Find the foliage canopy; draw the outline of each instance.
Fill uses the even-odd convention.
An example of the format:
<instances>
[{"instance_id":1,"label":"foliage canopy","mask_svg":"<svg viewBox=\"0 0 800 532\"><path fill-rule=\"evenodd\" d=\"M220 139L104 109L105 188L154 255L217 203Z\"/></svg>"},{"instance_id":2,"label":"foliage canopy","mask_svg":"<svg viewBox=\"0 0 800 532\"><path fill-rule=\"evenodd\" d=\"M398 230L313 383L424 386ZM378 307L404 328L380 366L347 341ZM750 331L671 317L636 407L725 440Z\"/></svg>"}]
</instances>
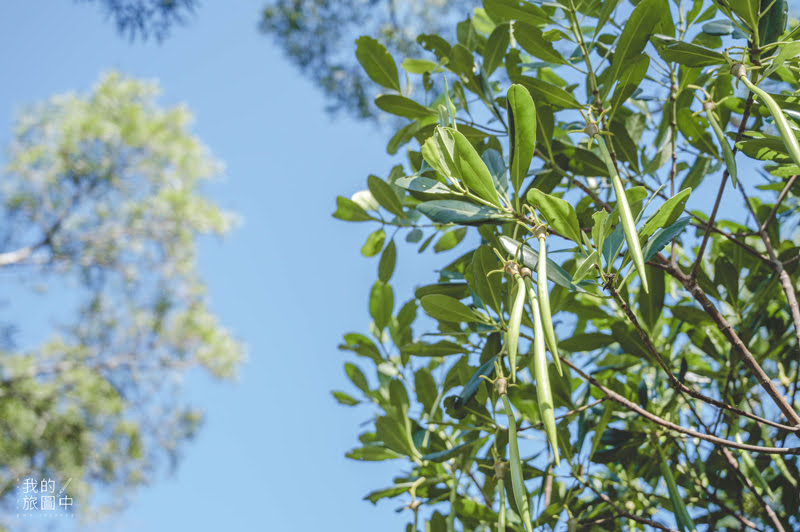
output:
<instances>
[{"instance_id":1,"label":"foliage canopy","mask_svg":"<svg viewBox=\"0 0 800 532\"><path fill-rule=\"evenodd\" d=\"M182 106L162 110L156 103L158 86L111 73L102 77L88 95L65 94L31 107L19 115L0 189L2 215L0 267L5 283L19 285L16 298L27 290L42 315L54 310L55 326L26 335L31 339L19 347L11 334L4 341L0 358L0 423L4 436L0 441L0 494L11 517L19 478L27 477L71 480L69 492L79 506L90 507L93 487L129 488L148 481L165 461L176 461L181 442L195 434L203 414L179 399L180 377L191 368L200 368L219 378L234 377L243 349L208 309L203 286L195 271L195 240L202 234L225 234L235 219L200 194L200 183L219 174L221 166L189 129L191 114ZM30 323L10 324L24 330Z\"/></svg>"},{"instance_id":2,"label":"foliage canopy","mask_svg":"<svg viewBox=\"0 0 800 532\"><path fill-rule=\"evenodd\" d=\"M385 90L373 101L378 109L405 119L388 143L389 154L406 147L407 161L394 167L385 178L370 176L365 190L337 199L336 218L379 225L361 249L365 256L379 256L377 279L369 294L369 332L346 334L340 348L359 356L344 367L357 392L334 391L334 397L344 405L368 404L375 417L348 457L364 461L395 460L398 476L366 497L372 502L395 497L407 506L411 530L619 530L623 529L796 530L800 527L799 460L800 310L797 305L799 172L800 25L787 19L787 1L732 0L715 2L674 0L529 2L486 0L457 29L455 42L430 33L418 37L426 56L396 57L371 36L357 39L356 55L368 77ZM392 284L398 254L412 246L442 254L437 276L421 276L414 294L396 294ZM425 94L410 92L419 82Z\"/></svg>"}]
</instances>

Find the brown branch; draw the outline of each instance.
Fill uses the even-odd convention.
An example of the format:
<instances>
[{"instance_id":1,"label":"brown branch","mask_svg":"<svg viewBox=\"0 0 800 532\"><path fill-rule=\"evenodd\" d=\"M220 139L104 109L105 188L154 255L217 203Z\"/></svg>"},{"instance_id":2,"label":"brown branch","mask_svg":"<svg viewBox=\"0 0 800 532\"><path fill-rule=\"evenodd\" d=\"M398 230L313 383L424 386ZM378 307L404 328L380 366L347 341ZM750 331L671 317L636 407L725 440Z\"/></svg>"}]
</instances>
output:
<instances>
[{"instance_id":1,"label":"brown branch","mask_svg":"<svg viewBox=\"0 0 800 532\"><path fill-rule=\"evenodd\" d=\"M800 426L788 426L766 419L721 401L717 400L683 384L673 373L651 341L650 337L640 324L638 319L616 289L612 286L607 286L608 290L620 306L628 319L635 327L647 350L667 375L671 385L676 391L683 393L717 407L754 420L779 429L795 432L800 431Z\"/></svg>"},{"instance_id":2,"label":"brown branch","mask_svg":"<svg viewBox=\"0 0 800 532\"><path fill-rule=\"evenodd\" d=\"M584 372L565 357L559 355L560 360L592 385L604 392L608 398L637 413L643 417L659 425L671 430L720 445L746 450L758 453L796 455L800 455L800 447L789 448L785 447L768 447L739 443L696 431L692 429L688 429L662 418L642 408L626 398L603 385L593 377ZM529 335L521 334L525 339L534 340Z\"/></svg>"},{"instance_id":3,"label":"brown branch","mask_svg":"<svg viewBox=\"0 0 800 532\"><path fill-rule=\"evenodd\" d=\"M595 489L590 483L583 481L583 479L577 478L583 485L587 487L605 502L614 508L620 515L635 521L652 527L661 530L672 532L678 532L677 530L667 527L647 518L634 515L617 505L613 500L603 493Z\"/></svg>"},{"instance_id":4,"label":"brown branch","mask_svg":"<svg viewBox=\"0 0 800 532\"><path fill-rule=\"evenodd\" d=\"M738 462L732 454L729 449L723 447L719 447L720 452L722 453L731 469L732 469L739 478L755 496L775 527L778 532L785 532L785 531L778 517L770 506L766 502L756 490L751 480L739 470Z\"/></svg>"},{"instance_id":5,"label":"brown branch","mask_svg":"<svg viewBox=\"0 0 800 532\"><path fill-rule=\"evenodd\" d=\"M605 401L606 399L605 397L597 400L589 404L581 406L562 415L555 417L556 421L560 420L593 407ZM541 428L545 427L543 421L528 427L518 429L518 433L525 430Z\"/></svg>"},{"instance_id":6,"label":"brown branch","mask_svg":"<svg viewBox=\"0 0 800 532\"><path fill-rule=\"evenodd\" d=\"M798 341L798 348L800 348L800 311L793 282L784 268L776 253L766 230L767 222L771 219L768 217L764 224L759 225L758 230L760 236L764 244L770 259L770 264L774 270L778 275L781 285L786 296L795 329L795 334ZM753 209L748 196L743 187L741 187L741 193L746 204L757 225L758 219ZM770 214L770 217L777 210L779 203L777 203ZM783 195L788 189L789 183L780 194ZM778 201L783 201L780 197Z\"/></svg>"},{"instance_id":7,"label":"brown branch","mask_svg":"<svg viewBox=\"0 0 800 532\"><path fill-rule=\"evenodd\" d=\"M712 319L740 355L757 380L792 425L800 425L800 417L775 386L771 379L764 371L755 358L727 320L721 314L698 284L696 280L689 277L659 254L660 260L664 269L684 286L701 305L703 309Z\"/></svg>"},{"instance_id":8,"label":"brown branch","mask_svg":"<svg viewBox=\"0 0 800 532\"><path fill-rule=\"evenodd\" d=\"M700 264L707 244L710 236L711 228L714 224L715 219L729 174L727 167L724 171L714 206L711 213L705 233L690 273L690 278L695 279ZM746 128L747 122L753 102L753 93L749 92L743 111L742 118L732 150L734 157L737 150L736 142L737 144ZM743 184L740 188L743 190Z\"/></svg>"},{"instance_id":9,"label":"brown branch","mask_svg":"<svg viewBox=\"0 0 800 532\"><path fill-rule=\"evenodd\" d=\"M773 208L765 220L760 227L760 231L765 231L767 227L771 222L773 217L777 214L778 209L788 193L788 192L798 177L798 175L793 175L789 179L779 195Z\"/></svg>"}]
</instances>

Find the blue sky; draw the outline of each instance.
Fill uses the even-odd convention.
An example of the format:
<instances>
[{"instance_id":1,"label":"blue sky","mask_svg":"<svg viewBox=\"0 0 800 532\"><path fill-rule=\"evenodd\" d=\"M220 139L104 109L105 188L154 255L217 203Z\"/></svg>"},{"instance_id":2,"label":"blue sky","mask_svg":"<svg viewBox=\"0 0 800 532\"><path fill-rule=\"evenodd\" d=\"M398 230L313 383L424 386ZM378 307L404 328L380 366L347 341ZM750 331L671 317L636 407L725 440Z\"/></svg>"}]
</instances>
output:
<instances>
[{"instance_id":1,"label":"blue sky","mask_svg":"<svg viewBox=\"0 0 800 532\"><path fill-rule=\"evenodd\" d=\"M318 90L294 71L271 40L258 33L257 24L264 1L204 2L193 21L162 42L131 42L118 34L96 5L84 2L31 0L24 2L4 2L0 8L0 46L5 80L0 86L0 143L10 140L13 114L23 106L69 90L87 91L102 72L111 69L162 83L164 106L183 102L196 114L195 132L226 165L225 179L208 187L208 193L224 207L239 212L245 223L223 241L202 240L198 265L209 287L211 308L248 347L249 358L237 382L221 384L194 374L187 380L185 398L206 411L208 419L198 438L185 447L184 459L173 476L163 475L155 485L141 490L127 511L96 525L98 530L314 530L345 531L402 529L407 516L393 512L401 502L386 502L376 507L361 499L368 491L390 485L398 464L361 464L344 459L344 453L355 445L360 423L369 420L369 409L348 409L335 404L328 391L334 388L352 391L341 367L346 356L335 349L343 332L367 330L367 295L376 275L377 258L366 260L358 253L366 235L377 227L343 223L331 218L337 194L348 195L364 187L369 172L385 176L393 163L384 150L388 135L373 126L324 114L325 101ZM432 280L431 260L401 246L396 300L405 300L412 285ZM34 299L21 306L33 313L42 301Z\"/></svg>"}]
</instances>

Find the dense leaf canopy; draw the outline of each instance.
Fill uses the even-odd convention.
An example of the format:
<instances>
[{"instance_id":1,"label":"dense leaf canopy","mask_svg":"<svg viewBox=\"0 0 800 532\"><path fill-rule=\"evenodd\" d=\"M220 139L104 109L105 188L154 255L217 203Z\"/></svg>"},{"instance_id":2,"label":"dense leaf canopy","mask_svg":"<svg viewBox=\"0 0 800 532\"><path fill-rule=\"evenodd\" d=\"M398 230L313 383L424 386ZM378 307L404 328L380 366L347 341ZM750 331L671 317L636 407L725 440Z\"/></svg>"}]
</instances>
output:
<instances>
[{"instance_id":1,"label":"dense leaf canopy","mask_svg":"<svg viewBox=\"0 0 800 532\"><path fill-rule=\"evenodd\" d=\"M344 366L354 390L333 392L339 403L368 410L374 417L348 457L364 461L393 460L397 474L366 497L371 501L396 498L408 513L409 530L766 530L799 529L800 407L798 403L800 316L797 300L800 150L797 146L800 27L788 18L786 1L733 0L722 2L653 0L528 2L485 0L454 33L456 40L431 34L417 38L426 54L392 54L377 36L358 38L355 53L367 76L382 88L376 106L404 120L387 145L391 154L405 147L407 158L382 178L370 176L365 190L337 199L336 218L376 225L361 252L379 258L368 306L372 322L364 333L347 333L340 347L353 356ZM392 285L397 256L412 249L442 255L435 275L420 273L414 294L399 293ZM425 94L409 91L421 83Z\"/></svg>"}]
</instances>

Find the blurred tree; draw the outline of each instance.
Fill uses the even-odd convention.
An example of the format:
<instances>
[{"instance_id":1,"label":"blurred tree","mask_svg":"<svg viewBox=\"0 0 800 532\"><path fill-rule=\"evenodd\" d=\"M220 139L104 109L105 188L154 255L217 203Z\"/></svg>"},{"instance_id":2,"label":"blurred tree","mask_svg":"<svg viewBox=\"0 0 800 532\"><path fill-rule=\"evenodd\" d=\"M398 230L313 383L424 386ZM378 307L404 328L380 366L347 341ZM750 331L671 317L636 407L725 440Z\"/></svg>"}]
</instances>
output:
<instances>
[{"instance_id":1,"label":"blurred tree","mask_svg":"<svg viewBox=\"0 0 800 532\"><path fill-rule=\"evenodd\" d=\"M287 56L302 72L320 86L330 99L329 111L346 111L360 118L375 117L375 109L370 104L376 94L374 87L356 61L354 39L360 35L369 35L379 39L391 52L404 56L423 52L415 41L419 33L439 33L449 37L453 13L464 14L469 6L478 6L478 2L463 0L414 0L403 2L392 0L272 0L262 12L261 31L271 35Z\"/></svg>"},{"instance_id":2,"label":"blurred tree","mask_svg":"<svg viewBox=\"0 0 800 532\"><path fill-rule=\"evenodd\" d=\"M89 95L65 94L29 109L19 117L0 189L0 206L4 220L0 232L0 269L5 287L16 283L14 306L26 287L50 286L53 306L58 308L58 325L35 335L46 340L38 346L17 348L8 338L0 353L0 505L13 505L20 477L72 479L68 490L76 505L97 502L90 498L94 488L103 488L103 501L124 499L107 497L110 489L146 483L166 460L174 465L180 443L195 434L202 413L181 403L177 394L181 377L191 368L203 368L219 379L232 377L243 355L241 348L206 307L203 285L195 273L195 240L200 234L225 234L234 219L198 193L200 183L218 174L221 167L189 130L191 114L181 106L164 110L155 105L158 86L112 74L103 76Z\"/></svg>"},{"instance_id":3,"label":"blurred tree","mask_svg":"<svg viewBox=\"0 0 800 532\"><path fill-rule=\"evenodd\" d=\"M96 2L100 4L108 17L113 19L120 33L128 34L131 39L139 36L146 39L150 34L160 41L167 36L169 31L173 25L185 23L187 17L193 14L198 2L197 0L81 0L85 2Z\"/></svg>"}]
</instances>

